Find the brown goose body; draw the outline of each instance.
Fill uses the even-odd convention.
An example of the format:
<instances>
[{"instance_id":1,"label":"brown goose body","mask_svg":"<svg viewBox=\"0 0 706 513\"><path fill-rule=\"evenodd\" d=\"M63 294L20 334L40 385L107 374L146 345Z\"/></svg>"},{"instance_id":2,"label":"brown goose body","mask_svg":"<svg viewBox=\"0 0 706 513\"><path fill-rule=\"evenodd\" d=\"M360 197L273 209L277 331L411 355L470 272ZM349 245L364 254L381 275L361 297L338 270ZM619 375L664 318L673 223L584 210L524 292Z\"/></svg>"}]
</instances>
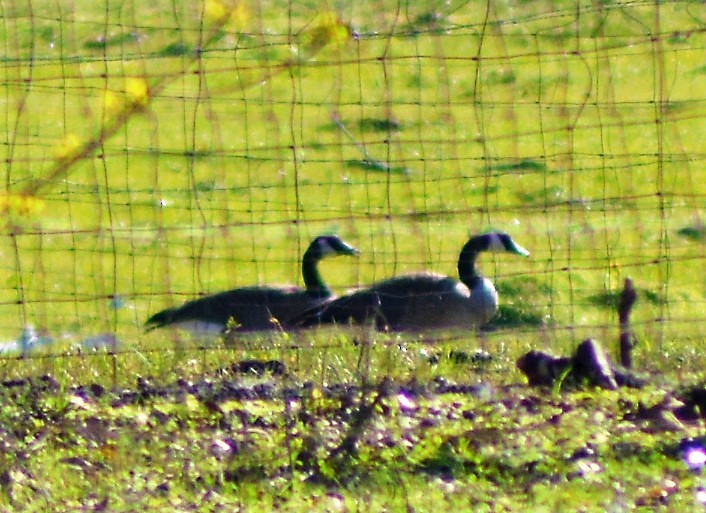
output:
<instances>
[{"instance_id":1,"label":"brown goose body","mask_svg":"<svg viewBox=\"0 0 706 513\"><path fill-rule=\"evenodd\" d=\"M306 288L287 286L283 287L253 286L235 289L206 296L189 301L180 306L163 310L150 317L146 324L149 329L164 327L176 327L200 334L224 333L226 331L263 331L289 328L291 320L297 318L305 311L320 307L335 296L322 280L316 265L321 259L335 255L355 255L359 252L336 236L320 236L313 241L305 253L302 262L302 272Z\"/></svg>"}]
</instances>

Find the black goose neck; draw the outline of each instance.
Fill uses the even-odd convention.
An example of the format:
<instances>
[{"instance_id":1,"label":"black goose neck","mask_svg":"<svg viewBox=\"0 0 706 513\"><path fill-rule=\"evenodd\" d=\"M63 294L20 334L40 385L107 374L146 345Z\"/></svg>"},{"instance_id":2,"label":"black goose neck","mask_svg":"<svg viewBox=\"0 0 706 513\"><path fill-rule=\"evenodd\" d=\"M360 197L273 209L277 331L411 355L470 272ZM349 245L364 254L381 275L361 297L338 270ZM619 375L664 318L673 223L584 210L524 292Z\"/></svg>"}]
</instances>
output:
<instances>
[{"instance_id":1,"label":"black goose neck","mask_svg":"<svg viewBox=\"0 0 706 513\"><path fill-rule=\"evenodd\" d=\"M321 258L319 254L310 247L304 254L302 262L302 274L307 292L316 297L326 297L332 294L330 290L323 281L318 269L318 264Z\"/></svg>"},{"instance_id":2,"label":"black goose neck","mask_svg":"<svg viewBox=\"0 0 706 513\"><path fill-rule=\"evenodd\" d=\"M481 275L477 272L476 265L476 260L480 252L474 239L470 239L463 247L458 260L458 271L460 280L471 289L478 285L482 279Z\"/></svg>"}]
</instances>

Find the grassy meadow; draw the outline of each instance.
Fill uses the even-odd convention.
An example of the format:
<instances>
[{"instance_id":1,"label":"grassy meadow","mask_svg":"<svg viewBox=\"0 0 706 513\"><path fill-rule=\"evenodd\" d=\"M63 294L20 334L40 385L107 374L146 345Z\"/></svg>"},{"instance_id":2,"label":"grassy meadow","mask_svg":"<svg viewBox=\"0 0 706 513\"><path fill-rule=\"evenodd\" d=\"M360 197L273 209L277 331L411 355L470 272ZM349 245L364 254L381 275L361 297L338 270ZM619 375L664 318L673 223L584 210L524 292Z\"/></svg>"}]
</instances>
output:
<instances>
[{"instance_id":1,"label":"grassy meadow","mask_svg":"<svg viewBox=\"0 0 706 513\"><path fill-rule=\"evenodd\" d=\"M702 422L678 422L658 407L675 389L703 382L706 329L706 183L703 178L706 102L703 93L706 19L698 2L543 1L435 2L272 2L268 1L30 2L0 1L2 133L5 158L0 255L0 341L13 342L27 325L54 341L22 358L11 351L1 357L0 502L8 510L127 511L211 511L217 508L254 511L637 511L702 509L702 479L681 461L678 444L703 432ZM469 235L491 229L505 230L532 253L529 259L483 254L478 265L496 283L502 307L492 332L409 335L337 329L255 335L207 344L170 331L143 332L149 314L201 294L254 284L302 283L299 258L315 235L335 232L362 251L360 257L326 260L321 274L337 293L393 275L425 269L455 276L458 252ZM617 359L617 296L629 276L640 293L633 315L636 368L650 378L644 389L558 391L529 388L514 361L530 348L567 356L585 337L595 337ZM233 364L248 359L276 360L286 365L286 373L244 374ZM86 339L107 334L116 338L116 347L90 349Z\"/></svg>"}]
</instances>

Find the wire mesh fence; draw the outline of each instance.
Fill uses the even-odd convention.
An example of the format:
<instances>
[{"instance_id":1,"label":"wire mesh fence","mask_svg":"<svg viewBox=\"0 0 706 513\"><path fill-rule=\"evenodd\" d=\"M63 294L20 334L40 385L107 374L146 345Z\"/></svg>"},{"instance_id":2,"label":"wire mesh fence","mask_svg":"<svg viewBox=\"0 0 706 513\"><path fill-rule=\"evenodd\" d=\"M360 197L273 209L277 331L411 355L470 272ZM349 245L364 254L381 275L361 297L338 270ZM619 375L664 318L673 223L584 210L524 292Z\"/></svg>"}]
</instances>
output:
<instances>
[{"instance_id":1,"label":"wire mesh fence","mask_svg":"<svg viewBox=\"0 0 706 513\"><path fill-rule=\"evenodd\" d=\"M42 340L98 343L117 339L119 347L145 346L144 323L151 313L200 295L252 284L301 283L301 256L312 237L335 231L362 251L359 260L337 259L321 264L326 281L338 292L405 272L427 270L455 276L458 252L470 234L496 228L510 233L533 254L526 262L485 256L479 265L500 291L504 325L526 344L572 341L586 333L608 334L616 326L614 299L625 277L632 277L641 293L635 328L656 352L668 338L695 344L703 340L706 315L703 144L706 129L705 46L706 19L698 2L359 2L329 6L318 3L214 0L161 2L2 2L2 117L5 160L0 275L0 336L16 349L20 333Z\"/></svg>"}]
</instances>

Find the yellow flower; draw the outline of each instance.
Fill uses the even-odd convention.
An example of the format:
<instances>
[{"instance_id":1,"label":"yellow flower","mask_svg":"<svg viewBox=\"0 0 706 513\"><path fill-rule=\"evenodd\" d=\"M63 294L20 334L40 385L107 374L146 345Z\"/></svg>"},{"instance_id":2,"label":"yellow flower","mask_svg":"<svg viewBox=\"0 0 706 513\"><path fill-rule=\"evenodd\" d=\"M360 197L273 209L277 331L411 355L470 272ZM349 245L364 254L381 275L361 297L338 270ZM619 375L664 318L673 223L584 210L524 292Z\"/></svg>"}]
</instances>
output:
<instances>
[{"instance_id":1,"label":"yellow flower","mask_svg":"<svg viewBox=\"0 0 706 513\"><path fill-rule=\"evenodd\" d=\"M132 109L142 110L148 107L151 99L149 87L147 80L141 77L126 77L124 81L124 90L120 92L108 89L104 91L102 100L104 120L112 120Z\"/></svg>"},{"instance_id":2,"label":"yellow flower","mask_svg":"<svg viewBox=\"0 0 706 513\"><path fill-rule=\"evenodd\" d=\"M206 20L212 23L221 23L225 22L226 18L230 16L230 11L222 1L218 0L205 0L204 7L204 16Z\"/></svg>"},{"instance_id":3,"label":"yellow flower","mask_svg":"<svg viewBox=\"0 0 706 513\"><path fill-rule=\"evenodd\" d=\"M68 134L54 149L55 159L62 161L69 160L75 156L80 150L82 146L82 143L78 136L74 134Z\"/></svg>"},{"instance_id":4,"label":"yellow flower","mask_svg":"<svg viewBox=\"0 0 706 513\"><path fill-rule=\"evenodd\" d=\"M305 33L302 43L305 51L312 54L317 52L326 46L343 44L350 38L351 34L348 26L342 22L334 12L326 11L318 15L313 28Z\"/></svg>"},{"instance_id":5,"label":"yellow flower","mask_svg":"<svg viewBox=\"0 0 706 513\"><path fill-rule=\"evenodd\" d=\"M247 27L248 22L250 17L250 11L246 3L242 0L236 2L233 6L230 13L230 18L229 22L233 24L235 28L241 30Z\"/></svg>"},{"instance_id":6,"label":"yellow flower","mask_svg":"<svg viewBox=\"0 0 706 513\"><path fill-rule=\"evenodd\" d=\"M135 107L143 108L147 107L150 101L150 95L149 86L146 79L139 77L127 77L125 80L125 91L129 104Z\"/></svg>"},{"instance_id":7,"label":"yellow flower","mask_svg":"<svg viewBox=\"0 0 706 513\"><path fill-rule=\"evenodd\" d=\"M204 17L208 22L216 24L223 24L232 23L238 29L242 29L246 27L250 14L247 4L241 0L205 0L204 7Z\"/></svg>"},{"instance_id":8,"label":"yellow flower","mask_svg":"<svg viewBox=\"0 0 706 513\"><path fill-rule=\"evenodd\" d=\"M104 90L102 101L103 107L103 115L104 119L110 119L114 117L125 109L125 102L122 96L111 90Z\"/></svg>"},{"instance_id":9,"label":"yellow flower","mask_svg":"<svg viewBox=\"0 0 706 513\"><path fill-rule=\"evenodd\" d=\"M44 209L45 205L43 200L34 196L21 194L5 193L0 193L0 211L6 213L23 215L24 216L31 216L40 214Z\"/></svg>"}]
</instances>

